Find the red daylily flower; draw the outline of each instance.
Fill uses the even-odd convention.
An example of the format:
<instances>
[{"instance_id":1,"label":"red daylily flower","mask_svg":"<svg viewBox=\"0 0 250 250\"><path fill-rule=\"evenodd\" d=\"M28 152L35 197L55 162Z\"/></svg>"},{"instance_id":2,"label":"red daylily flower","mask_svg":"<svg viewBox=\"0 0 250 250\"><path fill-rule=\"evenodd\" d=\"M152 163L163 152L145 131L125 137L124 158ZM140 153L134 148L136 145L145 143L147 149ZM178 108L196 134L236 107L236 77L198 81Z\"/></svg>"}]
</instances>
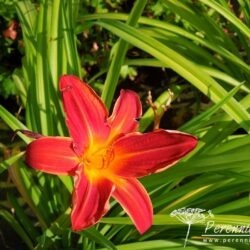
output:
<instances>
[{"instance_id":1,"label":"red daylily flower","mask_svg":"<svg viewBox=\"0 0 250 250\"><path fill-rule=\"evenodd\" d=\"M7 29L3 31L3 36L6 38L8 38L12 40L15 40L17 36L17 32L18 24L15 20L12 20L9 25Z\"/></svg>"},{"instance_id":2,"label":"red daylily flower","mask_svg":"<svg viewBox=\"0 0 250 250\"><path fill-rule=\"evenodd\" d=\"M153 211L150 199L145 189L136 178L163 170L171 166L193 149L197 143L197 139L193 136L176 131L157 130L153 132L143 134L136 131L138 127L138 123L136 119L140 117L142 112L139 97L134 91L122 90L113 110L112 115L108 117L108 112L102 101L90 87L75 77L66 75L60 79L60 89L62 93L64 107L68 129L71 137L58 137L46 136L38 138L29 144L27 148L26 158L27 164L38 170L53 174L64 174L74 176L74 187L71 218L73 230L81 230L91 226L99 221L109 208L109 200L111 196L118 201L130 217L140 233L144 233L152 224Z\"/></svg>"}]
</instances>

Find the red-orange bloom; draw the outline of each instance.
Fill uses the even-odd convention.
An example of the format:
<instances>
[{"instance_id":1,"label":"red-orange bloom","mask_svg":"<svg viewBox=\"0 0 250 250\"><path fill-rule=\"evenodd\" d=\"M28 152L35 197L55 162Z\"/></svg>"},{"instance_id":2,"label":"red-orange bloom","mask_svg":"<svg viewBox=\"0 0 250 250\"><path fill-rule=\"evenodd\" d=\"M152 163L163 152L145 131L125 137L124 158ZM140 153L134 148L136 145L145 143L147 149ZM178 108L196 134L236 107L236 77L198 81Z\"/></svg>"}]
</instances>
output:
<instances>
[{"instance_id":1,"label":"red-orange bloom","mask_svg":"<svg viewBox=\"0 0 250 250\"><path fill-rule=\"evenodd\" d=\"M109 208L109 200L111 196L117 200L131 218L140 233L145 232L152 224L153 209L150 199L145 189L136 178L144 176L170 167L194 148L198 140L193 136L176 131L157 130L153 132L143 134L136 131L138 127L137 119L141 116L141 105L138 95L132 91L122 90L114 108L112 115L108 117L108 112L102 101L89 86L73 76L63 76L60 81L60 89L62 93L64 107L68 129L71 137L42 137L35 140L27 146L26 160L29 165L38 170L54 174L65 174L74 176L74 187L71 218L73 230L81 230L91 226L99 221Z\"/></svg>"},{"instance_id":2,"label":"red-orange bloom","mask_svg":"<svg viewBox=\"0 0 250 250\"><path fill-rule=\"evenodd\" d=\"M17 36L17 32L18 24L16 21L12 20L7 29L3 31L3 35L5 38L9 38L10 39L15 40Z\"/></svg>"}]
</instances>

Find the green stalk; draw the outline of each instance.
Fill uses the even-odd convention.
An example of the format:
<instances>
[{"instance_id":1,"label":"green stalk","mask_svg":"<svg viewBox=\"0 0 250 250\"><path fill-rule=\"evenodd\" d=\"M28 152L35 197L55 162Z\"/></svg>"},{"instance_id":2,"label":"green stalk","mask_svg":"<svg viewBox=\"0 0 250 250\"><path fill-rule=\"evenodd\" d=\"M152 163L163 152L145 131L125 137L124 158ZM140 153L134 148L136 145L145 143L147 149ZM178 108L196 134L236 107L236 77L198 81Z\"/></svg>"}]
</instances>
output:
<instances>
[{"instance_id":1,"label":"green stalk","mask_svg":"<svg viewBox=\"0 0 250 250\"><path fill-rule=\"evenodd\" d=\"M50 71L54 88L57 89L58 87L58 79L60 66L61 62L60 57L60 45L62 42L62 34L59 33L60 23L61 5L62 1L58 0L54 0L52 4L52 16L50 26L51 26L49 34L49 49L48 47L49 53L49 61Z\"/></svg>"},{"instance_id":2,"label":"green stalk","mask_svg":"<svg viewBox=\"0 0 250 250\"><path fill-rule=\"evenodd\" d=\"M112 102L116 87L117 86L121 68L124 62L126 53L128 48L128 42L121 39L119 39L119 40L115 46L116 46L110 66L107 75L104 85L104 88L101 97L107 106L109 108ZM141 15L144 8L147 2L147 0L137 0L134 5L130 15L126 23L131 26L135 26L136 25L138 20Z\"/></svg>"},{"instance_id":3,"label":"green stalk","mask_svg":"<svg viewBox=\"0 0 250 250\"><path fill-rule=\"evenodd\" d=\"M67 61L67 72L63 72L63 73L74 74L80 77L81 77L81 68L77 51L75 33L74 35L74 30L72 18L69 18L76 14L75 13L71 13L75 10L72 6L72 2L70 0L68 3L68 7L67 9L65 5L62 5L62 26L64 42L64 50L66 57L64 57L65 61Z\"/></svg>"},{"instance_id":4,"label":"green stalk","mask_svg":"<svg viewBox=\"0 0 250 250\"><path fill-rule=\"evenodd\" d=\"M35 93L30 94L36 94L36 100L37 100L36 104L39 108L39 112L37 115L39 119L40 132L45 135L49 135L53 134L53 127L51 111L50 106L50 92L49 83L50 85L48 74L48 61L46 60L47 56L47 36L48 32L47 27L48 27L47 18L47 13L49 9L48 2L49 1L45 0L45 3L40 5L40 8L38 16L37 35L37 44L36 63L35 67L36 73L36 80Z\"/></svg>"}]
</instances>

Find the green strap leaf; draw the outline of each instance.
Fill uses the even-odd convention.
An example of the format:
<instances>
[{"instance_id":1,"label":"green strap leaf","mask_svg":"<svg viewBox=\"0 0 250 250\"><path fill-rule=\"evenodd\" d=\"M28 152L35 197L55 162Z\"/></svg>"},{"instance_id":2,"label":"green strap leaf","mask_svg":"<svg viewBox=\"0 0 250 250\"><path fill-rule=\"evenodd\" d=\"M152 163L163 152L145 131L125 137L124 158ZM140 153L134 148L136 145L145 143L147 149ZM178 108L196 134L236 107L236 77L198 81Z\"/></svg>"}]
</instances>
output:
<instances>
[{"instance_id":1,"label":"green strap leaf","mask_svg":"<svg viewBox=\"0 0 250 250\"><path fill-rule=\"evenodd\" d=\"M109 30L135 46L145 51L146 51L154 57L163 62L167 66L171 68L191 83L210 98L216 103L223 99L228 92L221 86L212 78L200 67L184 57L163 44L159 41L151 37L145 35L144 33L137 29L129 26L120 22L112 21L113 22L107 21L97 21L96 23L101 26ZM222 107L227 113L231 115L233 119L243 127L246 131L250 131L250 116L248 112L243 108L239 102L232 98Z\"/></svg>"},{"instance_id":2,"label":"green strap leaf","mask_svg":"<svg viewBox=\"0 0 250 250\"><path fill-rule=\"evenodd\" d=\"M108 108L110 107L115 91L118 81L120 73L121 68L124 61L125 57L128 47L128 41L124 41L120 39L116 45L115 50L112 56L113 56L107 75L102 94L102 98ZM134 26L135 26L147 2L146 0L137 0L135 3L130 15L127 21L127 25Z\"/></svg>"},{"instance_id":3,"label":"green strap leaf","mask_svg":"<svg viewBox=\"0 0 250 250\"><path fill-rule=\"evenodd\" d=\"M17 161L23 156L25 152L21 152L17 154L13 156L12 156L6 160L0 163L0 174L4 171L6 170Z\"/></svg>"},{"instance_id":4,"label":"green strap leaf","mask_svg":"<svg viewBox=\"0 0 250 250\"><path fill-rule=\"evenodd\" d=\"M28 128L22 123L13 115L2 106L0 104L0 116L3 120L11 129L15 131L16 130L20 129L21 130L28 130ZM23 141L27 143L27 144L32 141L31 139L22 134L23 133L18 132L17 134L21 137Z\"/></svg>"}]
</instances>

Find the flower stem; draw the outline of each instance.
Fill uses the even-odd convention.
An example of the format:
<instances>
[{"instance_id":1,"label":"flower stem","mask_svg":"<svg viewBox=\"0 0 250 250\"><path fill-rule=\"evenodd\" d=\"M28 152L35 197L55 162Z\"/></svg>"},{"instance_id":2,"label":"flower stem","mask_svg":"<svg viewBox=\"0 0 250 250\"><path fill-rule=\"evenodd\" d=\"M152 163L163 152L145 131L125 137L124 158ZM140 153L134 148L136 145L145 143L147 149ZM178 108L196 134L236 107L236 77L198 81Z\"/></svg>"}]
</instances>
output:
<instances>
[{"instance_id":1,"label":"flower stem","mask_svg":"<svg viewBox=\"0 0 250 250\"><path fill-rule=\"evenodd\" d=\"M184 245L184 249L186 246L186 244L189 236L191 225L191 223L188 223L188 228L185 240Z\"/></svg>"}]
</instances>

